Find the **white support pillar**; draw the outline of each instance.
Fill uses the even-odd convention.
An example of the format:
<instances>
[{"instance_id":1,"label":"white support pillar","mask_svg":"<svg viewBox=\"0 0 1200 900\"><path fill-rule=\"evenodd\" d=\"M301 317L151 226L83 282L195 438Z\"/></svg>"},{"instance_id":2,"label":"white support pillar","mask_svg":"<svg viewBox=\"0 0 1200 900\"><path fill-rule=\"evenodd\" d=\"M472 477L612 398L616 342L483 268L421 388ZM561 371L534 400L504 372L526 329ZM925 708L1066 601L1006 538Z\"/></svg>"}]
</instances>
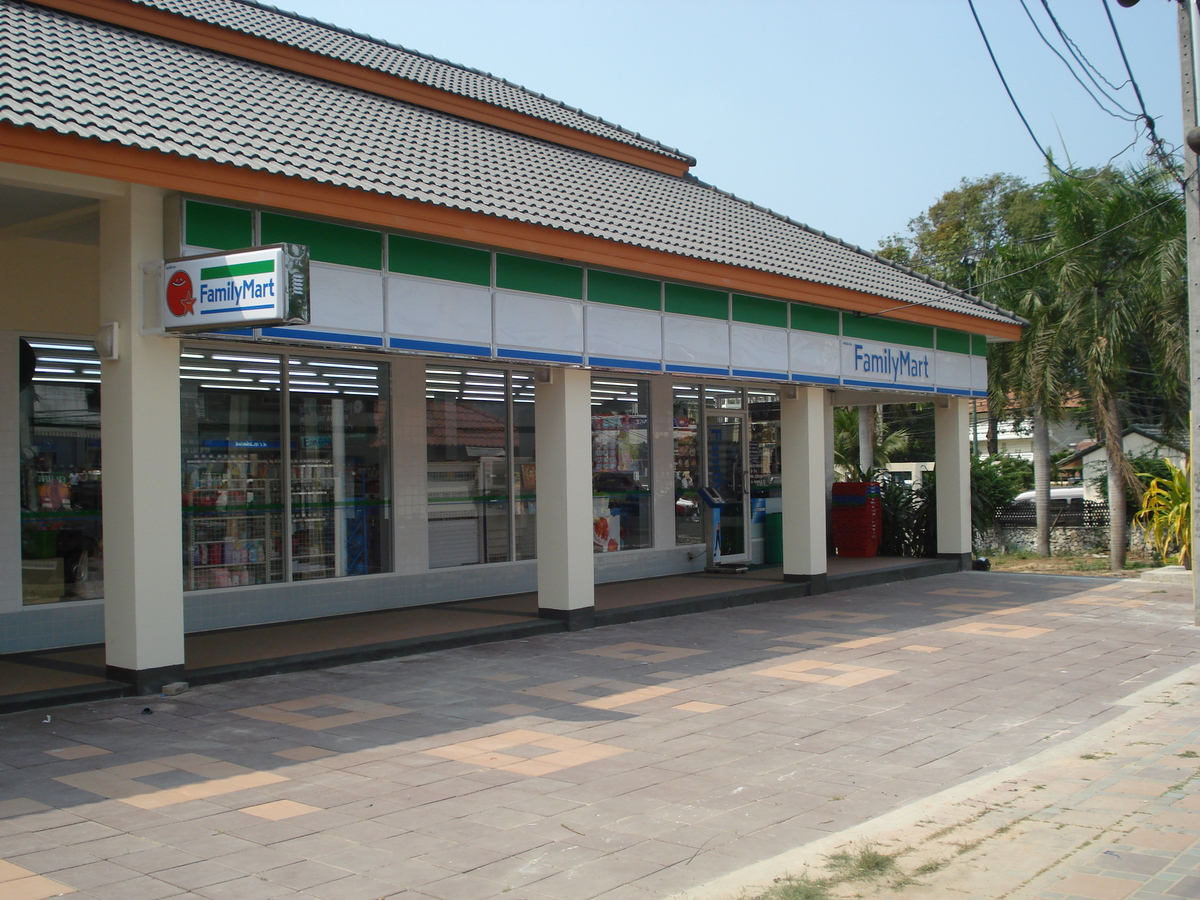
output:
<instances>
[{"instance_id":1,"label":"white support pillar","mask_svg":"<svg viewBox=\"0 0 1200 900\"><path fill-rule=\"evenodd\" d=\"M660 550L676 546L675 504L676 500L674 446L673 379L666 375L650 378L650 417L651 425L649 429L651 467L653 542L652 546Z\"/></svg>"},{"instance_id":2,"label":"white support pillar","mask_svg":"<svg viewBox=\"0 0 1200 900\"><path fill-rule=\"evenodd\" d=\"M540 372L535 392L535 414L537 474L537 530L539 615L561 619L571 631L592 626L594 619L594 565L592 541L592 473L590 403L590 372L578 369L551 369Z\"/></svg>"},{"instance_id":3,"label":"white support pillar","mask_svg":"<svg viewBox=\"0 0 1200 900\"><path fill-rule=\"evenodd\" d=\"M964 570L970 570L972 547L970 508L970 420L968 399L959 397L940 398L935 410L935 435L937 546L938 558L957 559Z\"/></svg>"},{"instance_id":4,"label":"white support pillar","mask_svg":"<svg viewBox=\"0 0 1200 900\"><path fill-rule=\"evenodd\" d=\"M813 594L824 592L827 572L826 505L826 409L829 405L827 390L815 387L797 387L783 389L780 407L783 529L783 568L785 580L807 582Z\"/></svg>"},{"instance_id":5,"label":"white support pillar","mask_svg":"<svg viewBox=\"0 0 1200 900\"><path fill-rule=\"evenodd\" d=\"M141 335L143 294L142 264L163 258L163 191L131 184L125 197L102 201L100 229L100 322L118 325L118 359L102 361L102 437L106 661L109 678L132 683L140 694L155 693L166 683L181 679L184 661L180 487L181 471L179 373L179 342L160 335Z\"/></svg>"}]
</instances>

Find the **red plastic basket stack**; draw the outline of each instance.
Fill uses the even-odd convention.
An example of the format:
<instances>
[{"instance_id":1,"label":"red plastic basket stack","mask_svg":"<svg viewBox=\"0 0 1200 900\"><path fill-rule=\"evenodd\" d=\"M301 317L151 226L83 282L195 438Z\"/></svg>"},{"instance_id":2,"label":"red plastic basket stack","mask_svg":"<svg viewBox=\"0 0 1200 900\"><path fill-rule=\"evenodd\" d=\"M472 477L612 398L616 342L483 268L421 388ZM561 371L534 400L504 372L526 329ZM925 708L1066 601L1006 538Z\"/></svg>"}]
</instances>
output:
<instances>
[{"instance_id":1,"label":"red plastic basket stack","mask_svg":"<svg viewBox=\"0 0 1200 900\"><path fill-rule=\"evenodd\" d=\"M875 557L878 553L881 537L882 507L880 483L872 482L841 482L832 484L832 536L837 555L843 557Z\"/></svg>"}]
</instances>

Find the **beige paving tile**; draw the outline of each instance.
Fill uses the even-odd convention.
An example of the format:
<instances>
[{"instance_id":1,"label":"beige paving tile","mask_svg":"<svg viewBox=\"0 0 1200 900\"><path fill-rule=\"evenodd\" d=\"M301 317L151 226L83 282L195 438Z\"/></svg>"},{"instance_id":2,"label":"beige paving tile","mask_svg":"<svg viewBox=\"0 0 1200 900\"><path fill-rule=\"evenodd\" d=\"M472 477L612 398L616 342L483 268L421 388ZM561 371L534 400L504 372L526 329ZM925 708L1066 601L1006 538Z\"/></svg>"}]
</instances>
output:
<instances>
[{"instance_id":1,"label":"beige paving tile","mask_svg":"<svg viewBox=\"0 0 1200 900\"><path fill-rule=\"evenodd\" d=\"M487 737L468 740L422 751L430 755L517 774L542 776L624 753L625 749L605 744L525 729L521 729Z\"/></svg>"},{"instance_id":2,"label":"beige paving tile","mask_svg":"<svg viewBox=\"0 0 1200 900\"><path fill-rule=\"evenodd\" d=\"M42 900L67 894L75 893L75 889L41 876L31 874L27 877L5 882L0 886L0 897L4 900Z\"/></svg>"},{"instance_id":3,"label":"beige paving tile","mask_svg":"<svg viewBox=\"0 0 1200 900\"><path fill-rule=\"evenodd\" d=\"M915 652L929 653L938 652L946 648L916 644L908 645L901 648L903 650Z\"/></svg>"},{"instance_id":4,"label":"beige paving tile","mask_svg":"<svg viewBox=\"0 0 1200 900\"><path fill-rule=\"evenodd\" d=\"M271 821L278 821L291 818L313 812L318 812L321 808L290 800L280 800L243 808L238 811Z\"/></svg>"},{"instance_id":5,"label":"beige paving tile","mask_svg":"<svg viewBox=\"0 0 1200 900\"><path fill-rule=\"evenodd\" d=\"M676 693L679 689L662 686L656 687L650 686L641 688L587 701L580 704L582 706L595 709L610 710L619 708L670 694Z\"/></svg>"},{"instance_id":6,"label":"beige paving tile","mask_svg":"<svg viewBox=\"0 0 1200 900\"><path fill-rule=\"evenodd\" d=\"M28 870L4 860L0 860L0 883L7 882L30 876L33 873Z\"/></svg>"},{"instance_id":7,"label":"beige paving tile","mask_svg":"<svg viewBox=\"0 0 1200 900\"><path fill-rule=\"evenodd\" d=\"M48 754L64 760L74 760L88 758L107 754L111 752L101 748L83 744L79 744L71 747L45 751Z\"/></svg>"},{"instance_id":8,"label":"beige paving tile","mask_svg":"<svg viewBox=\"0 0 1200 900\"><path fill-rule=\"evenodd\" d=\"M699 701L691 701L672 707L676 709L684 711L703 713L710 712L726 708L725 705L710 703Z\"/></svg>"},{"instance_id":9,"label":"beige paving tile","mask_svg":"<svg viewBox=\"0 0 1200 900\"><path fill-rule=\"evenodd\" d=\"M65 784L142 809L150 810L282 782L289 779L274 773L257 771L197 754L187 754L56 777L55 779ZM173 771L184 772L199 777L201 781L172 788L161 788L138 779L165 774Z\"/></svg>"}]
</instances>

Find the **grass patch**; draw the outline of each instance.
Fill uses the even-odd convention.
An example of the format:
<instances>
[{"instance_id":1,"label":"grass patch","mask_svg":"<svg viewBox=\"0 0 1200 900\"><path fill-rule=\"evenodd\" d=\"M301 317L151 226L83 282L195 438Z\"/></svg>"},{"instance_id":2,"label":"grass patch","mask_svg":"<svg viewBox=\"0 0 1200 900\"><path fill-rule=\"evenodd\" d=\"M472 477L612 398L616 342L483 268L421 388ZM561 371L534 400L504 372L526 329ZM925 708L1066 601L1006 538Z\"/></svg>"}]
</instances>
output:
<instances>
[{"instance_id":1,"label":"grass patch","mask_svg":"<svg viewBox=\"0 0 1200 900\"><path fill-rule=\"evenodd\" d=\"M896 862L893 856L876 850L872 844L864 844L853 852L843 851L829 856L827 866L840 881L851 881L872 879L893 873L896 868Z\"/></svg>"},{"instance_id":2,"label":"grass patch","mask_svg":"<svg viewBox=\"0 0 1200 900\"><path fill-rule=\"evenodd\" d=\"M929 860L916 868L912 873L917 876L923 876L933 874L941 870L948 864L948 860Z\"/></svg>"},{"instance_id":3,"label":"grass patch","mask_svg":"<svg viewBox=\"0 0 1200 900\"><path fill-rule=\"evenodd\" d=\"M1189 759L1200 758L1200 754L1198 754L1194 751L1189 750L1176 754L1176 755L1181 758Z\"/></svg>"},{"instance_id":4,"label":"grass patch","mask_svg":"<svg viewBox=\"0 0 1200 900\"><path fill-rule=\"evenodd\" d=\"M830 900L830 882L826 879L812 880L806 874L798 877L792 876L786 876L776 880L772 886L761 894L755 896L752 900Z\"/></svg>"}]
</instances>

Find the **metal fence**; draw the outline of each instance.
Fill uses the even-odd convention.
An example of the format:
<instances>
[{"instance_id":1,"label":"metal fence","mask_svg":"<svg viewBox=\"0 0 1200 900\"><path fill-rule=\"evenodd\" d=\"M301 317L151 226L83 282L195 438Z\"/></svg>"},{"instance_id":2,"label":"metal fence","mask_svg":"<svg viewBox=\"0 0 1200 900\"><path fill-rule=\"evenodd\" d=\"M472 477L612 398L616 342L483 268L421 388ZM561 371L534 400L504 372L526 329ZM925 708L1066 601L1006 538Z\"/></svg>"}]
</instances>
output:
<instances>
[{"instance_id":1,"label":"metal fence","mask_svg":"<svg viewBox=\"0 0 1200 900\"><path fill-rule=\"evenodd\" d=\"M1107 502L1099 502L1074 499L1070 500L1050 500L1050 528L1061 526L1084 527L1107 527L1109 523L1109 511ZM1025 502L998 509L995 524L1000 527L1023 527L1034 528L1037 524L1036 510L1033 502Z\"/></svg>"}]
</instances>

